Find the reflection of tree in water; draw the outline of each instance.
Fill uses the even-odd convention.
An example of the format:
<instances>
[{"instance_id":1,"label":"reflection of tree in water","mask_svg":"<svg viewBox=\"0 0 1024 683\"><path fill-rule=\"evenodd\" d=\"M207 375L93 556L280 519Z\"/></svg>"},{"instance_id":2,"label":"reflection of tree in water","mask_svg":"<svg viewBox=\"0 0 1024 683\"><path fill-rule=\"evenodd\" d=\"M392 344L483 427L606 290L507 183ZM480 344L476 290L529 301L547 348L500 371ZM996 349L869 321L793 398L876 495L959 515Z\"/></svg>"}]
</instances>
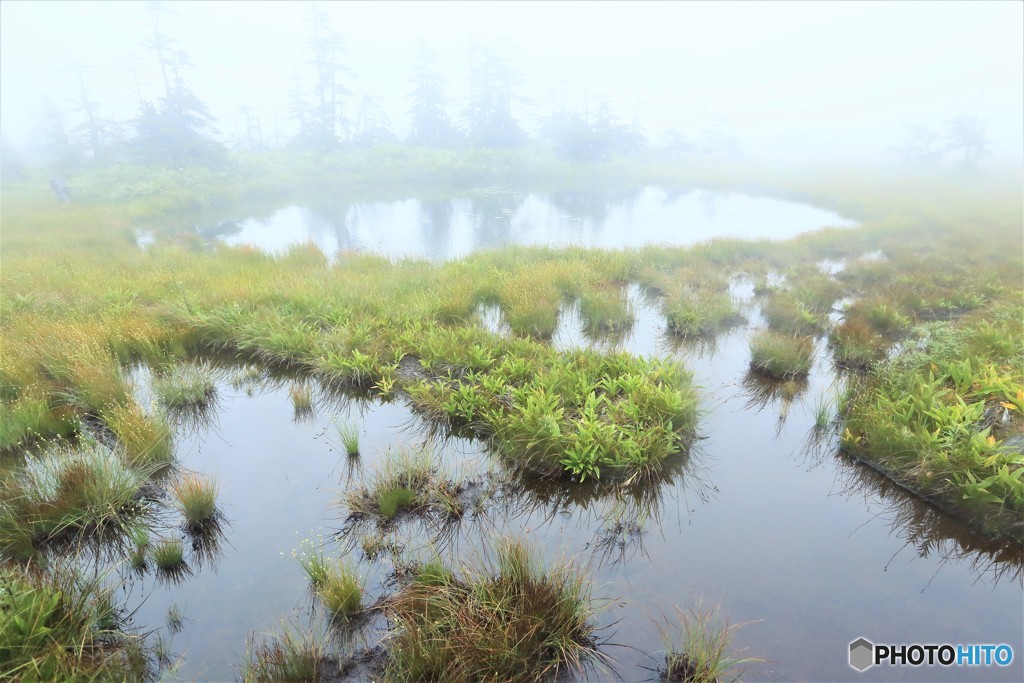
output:
<instances>
[{"instance_id":1,"label":"reflection of tree in water","mask_svg":"<svg viewBox=\"0 0 1024 683\"><path fill-rule=\"evenodd\" d=\"M506 193L477 194L469 200L473 234L473 250L479 250L508 245L513 242L512 227L512 220L525 201L525 196Z\"/></svg>"},{"instance_id":2,"label":"reflection of tree in water","mask_svg":"<svg viewBox=\"0 0 1024 683\"><path fill-rule=\"evenodd\" d=\"M1007 580L1024 585L1024 546L1010 540L996 540L974 532L965 524L912 495L888 478L840 452L836 452L838 486L847 497L862 497L866 503L879 504L884 508L879 517L887 522L894 535L903 541L903 549L911 549L920 558L939 558L939 569L948 564L962 564L980 579L988 578L995 586L999 581Z\"/></svg>"},{"instance_id":3,"label":"reflection of tree in water","mask_svg":"<svg viewBox=\"0 0 1024 683\"><path fill-rule=\"evenodd\" d=\"M624 190L588 191L569 191L552 193L546 197L551 205L569 220L563 223L572 229L564 236L572 242L580 243L588 223L596 236L602 232L607 218L612 209L622 207L628 214L632 209L644 188L636 187Z\"/></svg>"},{"instance_id":4,"label":"reflection of tree in water","mask_svg":"<svg viewBox=\"0 0 1024 683\"><path fill-rule=\"evenodd\" d=\"M419 223L428 258L432 260L442 260L448 256L453 214L452 202L448 200L425 199L419 201Z\"/></svg>"},{"instance_id":5,"label":"reflection of tree in water","mask_svg":"<svg viewBox=\"0 0 1024 683\"><path fill-rule=\"evenodd\" d=\"M325 244L329 235L337 240L337 251L358 249L359 245L353 230L353 223L351 215L353 206L347 202L325 199L310 204L302 209L303 220L312 238L319 244ZM329 259L334 255L328 254Z\"/></svg>"},{"instance_id":6,"label":"reflection of tree in water","mask_svg":"<svg viewBox=\"0 0 1024 683\"><path fill-rule=\"evenodd\" d=\"M704 210L706 217L714 217L718 211L718 203L723 197L721 193L703 191L696 193L696 198Z\"/></svg>"},{"instance_id":7,"label":"reflection of tree in water","mask_svg":"<svg viewBox=\"0 0 1024 683\"><path fill-rule=\"evenodd\" d=\"M236 220L224 220L222 221L200 224L195 228L196 232L204 241L211 242L219 238L225 238L239 233L242 229L242 223Z\"/></svg>"},{"instance_id":8,"label":"reflection of tree in water","mask_svg":"<svg viewBox=\"0 0 1024 683\"><path fill-rule=\"evenodd\" d=\"M673 204L692 192L694 191L690 188L682 186L662 186L660 189L664 192L665 196L664 204L668 205Z\"/></svg>"}]
</instances>

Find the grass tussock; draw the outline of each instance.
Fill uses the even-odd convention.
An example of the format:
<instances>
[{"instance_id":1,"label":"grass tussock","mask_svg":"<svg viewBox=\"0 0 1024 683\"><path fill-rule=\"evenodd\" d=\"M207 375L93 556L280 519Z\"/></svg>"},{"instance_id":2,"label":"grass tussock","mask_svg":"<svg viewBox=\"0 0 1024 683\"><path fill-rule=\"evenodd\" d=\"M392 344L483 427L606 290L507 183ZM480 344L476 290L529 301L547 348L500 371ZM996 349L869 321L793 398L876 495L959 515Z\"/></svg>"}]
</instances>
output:
<instances>
[{"instance_id":1,"label":"grass tussock","mask_svg":"<svg viewBox=\"0 0 1024 683\"><path fill-rule=\"evenodd\" d=\"M154 544L151 549L153 559L158 569L167 572L172 572L181 568L184 563L184 547L180 539L165 539Z\"/></svg>"},{"instance_id":2,"label":"grass tussock","mask_svg":"<svg viewBox=\"0 0 1024 683\"><path fill-rule=\"evenodd\" d=\"M157 468L169 466L174 460L171 429L164 415L159 412L149 415L134 403L115 405L104 413L103 418L107 426L116 437L125 450L126 457L140 466Z\"/></svg>"},{"instance_id":3,"label":"grass tussock","mask_svg":"<svg viewBox=\"0 0 1024 683\"><path fill-rule=\"evenodd\" d=\"M792 337L768 330L756 333L750 340L751 359L750 364L751 369L773 378L786 380L807 377L812 365L814 348L812 339L807 337Z\"/></svg>"},{"instance_id":4,"label":"grass tussock","mask_svg":"<svg viewBox=\"0 0 1024 683\"><path fill-rule=\"evenodd\" d=\"M205 528L216 522L218 515L216 503L219 487L215 482L196 474L190 473L184 475L174 482L171 488L179 509L184 517L184 524L187 530L193 533L201 532Z\"/></svg>"},{"instance_id":5,"label":"grass tussock","mask_svg":"<svg viewBox=\"0 0 1024 683\"><path fill-rule=\"evenodd\" d=\"M521 543L509 540L497 546L494 557L475 566L466 566L458 573L436 563L425 564L404 588L385 602L385 612L397 627L390 649L386 676L392 680L443 680L456 682L485 680L520 681L539 681L582 667L589 657L596 655L588 588L583 578L569 567L543 569Z\"/></svg>"},{"instance_id":6,"label":"grass tussock","mask_svg":"<svg viewBox=\"0 0 1024 683\"><path fill-rule=\"evenodd\" d=\"M353 518L364 519L375 519L382 524L387 524L404 513L433 516L442 518L461 517L464 513L464 505L459 495L461 487L438 469L430 452L424 449L402 449L388 455L367 484L349 489L343 494L343 499Z\"/></svg>"},{"instance_id":7,"label":"grass tussock","mask_svg":"<svg viewBox=\"0 0 1024 683\"><path fill-rule=\"evenodd\" d=\"M311 588L333 619L346 619L358 613L362 609L363 582L354 569L349 563L329 558L323 553L322 549L314 545L311 541L305 540L298 551L294 551L293 555L298 561L309 581Z\"/></svg>"},{"instance_id":8,"label":"grass tussock","mask_svg":"<svg viewBox=\"0 0 1024 683\"><path fill-rule=\"evenodd\" d=\"M355 423L347 422L334 422L335 430L340 441L341 449L350 457L354 457L360 455L358 426Z\"/></svg>"},{"instance_id":9,"label":"grass tussock","mask_svg":"<svg viewBox=\"0 0 1024 683\"><path fill-rule=\"evenodd\" d=\"M659 624L666 651L664 663L659 670L661 680L672 683L715 683L738 680L748 664L764 661L758 658L738 658L727 654L735 631L743 625L715 624L716 610L702 609L699 605L685 610L676 607L678 619L680 624L678 634L671 634Z\"/></svg>"},{"instance_id":10,"label":"grass tussock","mask_svg":"<svg viewBox=\"0 0 1024 683\"><path fill-rule=\"evenodd\" d=\"M260 683L264 681L280 681L284 683L307 683L321 680L319 666L327 653L328 649L326 638L311 632L285 627L280 635L264 637L258 645L254 638L250 638L244 663L242 669L242 680L246 683Z\"/></svg>"},{"instance_id":11,"label":"grass tussock","mask_svg":"<svg viewBox=\"0 0 1024 683\"><path fill-rule=\"evenodd\" d=\"M5 548L27 551L35 544L56 540L86 539L98 536L125 536L133 523L146 515L149 508L142 502L140 491L147 481L149 472L132 465L122 452L95 443L79 448L52 446L39 455L26 456L22 469L5 474L0 485L0 536Z\"/></svg>"},{"instance_id":12,"label":"grass tussock","mask_svg":"<svg viewBox=\"0 0 1024 683\"><path fill-rule=\"evenodd\" d=\"M312 388L309 382L295 382L289 388L289 396L293 407L294 415L302 417L312 415L313 409Z\"/></svg>"},{"instance_id":13,"label":"grass tussock","mask_svg":"<svg viewBox=\"0 0 1024 683\"><path fill-rule=\"evenodd\" d=\"M216 385L210 369L206 367L191 365L174 365L170 369L155 375L153 379L153 391L163 405L170 409L181 409L199 407L206 405L212 400L216 392Z\"/></svg>"},{"instance_id":14,"label":"grass tussock","mask_svg":"<svg viewBox=\"0 0 1024 683\"><path fill-rule=\"evenodd\" d=\"M746 320L734 306L727 292L703 289L699 289L684 294L674 300L666 300L663 305L667 329L673 335L687 339L706 337L713 337L730 328L742 324Z\"/></svg>"}]
</instances>

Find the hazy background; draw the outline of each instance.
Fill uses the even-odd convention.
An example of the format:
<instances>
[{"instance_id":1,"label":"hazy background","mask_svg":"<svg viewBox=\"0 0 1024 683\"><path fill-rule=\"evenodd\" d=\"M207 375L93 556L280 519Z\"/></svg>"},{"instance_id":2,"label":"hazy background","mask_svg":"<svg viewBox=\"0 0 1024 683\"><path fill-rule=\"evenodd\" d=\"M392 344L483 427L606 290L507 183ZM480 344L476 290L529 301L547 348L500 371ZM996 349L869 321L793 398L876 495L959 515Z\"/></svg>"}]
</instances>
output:
<instances>
[{"instance_id":1,"label":"hazy background","mask_svg":"<svg viewBox=\"0 0 1024 683\"><path fill-rule=\"evenodd\" d=\"M1014 2L629 2L320 2L347 46L349 74L340 77L351 92L344 105L352 113L369 100L381 106L399 139L409 132L409 94L417 42L424 41L437 52L436 66L444 73L449 113L457 124L466 98L470 42L499 48L519 74L513 115L530 134L557 108L594 111L603 97L615 117L638 124L652 147L660 144L669 128L698 143L714 129L735 136L744 157L759 160L893 161L914 123L942 135L956 116L977 117L991 144L987 163L1024 160L1024 3ZM138 115L139 100L163 96L157 57L142 42L152 36L146 2L31 2L4 0L0 5L0 120L4 144L21 152L40 140L39 115L46 97L62 112L69 129L79 122L74 108L79 87L65 68L75 59L82 65L90 98L105 119L128 121ZM195 65L184 74L190 89L210 107L221 140L229 142L245 128L242 106L258 119L264 142L285 144L296 128L287 111L292 78L310 79L308 3L248 2L171 2L160 26Z\"/></svg>"}]
</instances>

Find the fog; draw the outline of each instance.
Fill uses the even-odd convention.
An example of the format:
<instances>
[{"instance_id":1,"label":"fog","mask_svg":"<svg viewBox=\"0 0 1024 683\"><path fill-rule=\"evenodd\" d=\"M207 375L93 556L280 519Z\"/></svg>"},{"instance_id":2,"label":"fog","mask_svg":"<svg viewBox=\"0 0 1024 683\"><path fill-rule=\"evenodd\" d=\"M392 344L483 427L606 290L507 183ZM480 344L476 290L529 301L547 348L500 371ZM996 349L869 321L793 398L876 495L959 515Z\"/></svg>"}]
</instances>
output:
<instances>
[{"instance_id":1,"label":"fog","mask_svg":"<svg viewBox=\"0 0 1024 683\"><path fill-rule=\"evenodd\" d=\"M339 102L343 117L380 122L401 142L411 133L410 102L420 43L434 50L429 62L442 77L446 111L455 125L464 121L473 44L502 56L514 72L511 115L532 139L540 136L553 113L569 111L592 118L601 112L641 133L651 151L674 141L693 153L716 152L762 161L901 162L924 139L941 148L957 119L973 122L988 141L983 163L1022 163L1024 146L1024 2L563 3L342 2L317 4L345 44L337 80L349 92ZM163 98L166 89L152 41L151 2L25 2L6 0L0 6L0 112L5 147L29 154L43 144L49 100L70 133L83 124L82 92L102 121L132 124L143 102ZM230 146L284 146L298 133L289 94L310 89L314 76L310 47L312 6L307 3L245 2L166 2L159 14L159 30L188 56L179 76L214 118L211 134ZM72 65L81 66L81 83Z\"/></svg>"}]
</instances>

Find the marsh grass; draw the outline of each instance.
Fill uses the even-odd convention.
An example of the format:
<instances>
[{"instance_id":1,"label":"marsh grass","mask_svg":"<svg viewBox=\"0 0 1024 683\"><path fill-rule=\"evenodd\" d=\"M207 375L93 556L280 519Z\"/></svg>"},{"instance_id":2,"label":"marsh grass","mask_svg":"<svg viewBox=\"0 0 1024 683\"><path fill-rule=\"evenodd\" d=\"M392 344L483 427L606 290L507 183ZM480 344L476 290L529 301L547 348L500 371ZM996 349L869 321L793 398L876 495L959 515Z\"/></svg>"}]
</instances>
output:
<instances>
[{"instance_id":1,"label":"marsh grass","mask_svg":"<svg viewBox=\"0 0 1024 683\"><path fill-rule=\"evenodd\" d=\"M813 425L813 429L817 432L824 432L832 425L835 408L833 401L821 394L816 400L812 408L812 412L814 420Z\"/></svg>"},{"instance_id":2,"label":"marsh grass","mask_svg":"<svg viewBox=\"0 0 1024 683\"><path fill-rule=\"evenodd\" d=\"M0 538L9 548L24 547L33 543L61 540L84 540L94 537L126 537L137 522L149 514L148 506L141 501L140 490L146 482L149 472L127 464L123 454L97 443L75 447L54 445L38 456L27 456L20 472L9 473L3 477L0 487L4 494L0 509Z\"/></svg>"},{"instance_id":3,"label":"marsh grass","mask_svg":"<svg viewBox=\"0 0 1024 683\"><path fill-rule=\"evenodd\" d=\"M443 519L461 518L465 511L465 505L460 496L462 486L453 480L437 466L431 453L425 449L403 449L388 455L367 484L347 489L343 495L343 501L348 508L352 519L375 519L382 524L386 524L406 513L417 515L431 515Z\"/></svg>"},{"instance_id":4,"label":"marsh grass","mask_svg":"<svg viewBox=\"0 0 1024 683\"><path fill-rule=\"evenodd\" d=\"M752 370L777 379L794 379L806 377L809 373L812 365L814 349L813 340L808 337L793 337L766 330L754 334L750 341L751 358L750 365Z\"/></svg>"},{"instance_id":5,"label":"marsh grass","mask_svg":"<svg viewBox=\"0 0 1024 683\"><path fill-rule=\"evenodd\" d=\"M635 321L635 316L630 302L622 286L588 288L579 299L579 311L584 321L583 332L589 339L598 340L608 337L620 338L631 330Z\"/></svg>"},{"instance_id":6,"label":"marsh grass","mask_svg":"<svg viewBox=\"0 0 1024 683\"><path fill-rule=\"evenodd\" d=\"M164 539L152 545L151 554L158 569L165 572L173 572L181 569L184 564L184 548L180 539Z\"/></svg>"},{"instance_id":7,"label":"marsh grass","mask_svg":"<svg viewBox=\"0 0 1024 683\"><path fill-rule=\"evenodd\" d=\"M105 424L123 445L127 458L133 463L141 467L161 468L170 465L173 461L172 433L165 416L160 411L148 416L136 403L112 406L102 417Z\"/></svg>"},{"instance_id":8,"label":"marsh grass","mask_svg":"<svg viewBox=\"0 0 1024 683\"><path fill-rule=\"evenodd\" d=\"M152 384L154 393L163 405L170 409L181 409L202 406L212 400L216 392L216 385L209 367L193 365L174 365L169 369L154 375Z\"/></svg>"},{"instance_id":9,"label":"marsh grass","mask_svg":"<svg viewBox=\"0 0 1024 683\"><path fill-rule=\"evenodd\" d=\"M114 602L112 589L99 578L89 579L61 565L44 573L13 565L1 565L0 570L0 680L133 680L147 675L144 654L137 639L120 629L120 613Z\"/></svg>"},{"instance_id":10,"label":"marsh grass","mask_svg":"<svg viewBox=\"0 0 1024 683\"><path fill-rule=\"evenodd\" d=\"M306 382L297 382L291 384L289 388L289 397L292 403L294 416L296 420L303 420L311 418L314 413L313 407L312 390L310 383Z\"/></svg>"},{"instance_id":11,"label":"marsh grass","mask_svg":"<svg viewBox=\"0 0 1024 683\"><path fill-rule=\"evenodd\" d=\"M168 632L172 635L179 633L184 627L186 619L177 604L172 603L168 608L165 618L165 622L168 628Z\"/></svg>"},{"instance_id":12,"label":"marsh grass","mask_svg":"<svg viewBox=\"0 0 1024 683\"><path fill-rule=\"evenodd\" d=\"M285 625L281 634L263 638L257 645L254 636L249 639L245 658L242 668L242 680L246 683L259 683L265 681L278 681L292 683L302 683L320 681L319 666L328 651L327 637L313 632L300 630Z\"/></svg>"},{"instance_id":13,"label":"marsh grass","mask_svg":"<svg viewBox=\"0 0 1024 683\"><path fill-rule=\"evenodd\" d=\"M219 489L217 483L193 473L188 473L177 479L171 486L177 505L183 516L185 528L191 533L201 532L204 528L216 522L218 515L216 500Z\"/></svg>"},{"instance_id":14,"label":"marsh grass","mask_svg":"<svg viewBox=\"0 0 1024 683\"><path fill-rule=\"evenodd\" d=\"M846 427L842 440L845 452L866 461L903 484L921 492L935 504L988 532L1024 541L1024 468L1018 448L1003 445L1008 438L1024 432L1024 384L1020 303L995 308L989 315L954 324L949 322L930 323L916 328L916 343L907 345L903 352L873 368L860 391L845 402Z\"/></svg>"},{"instance_id":15,"label":"marsh grass","mask_svg":"<svg viewBox=\"0 0 1024 683\"><path fill-rule=\"evenodd\" d=\"M79 421L73 412L65 408L52 406L41 386L33 384L13 400L0 400L0 453L11 452L20 449L32 448L45 436L51 434L62 436L69 436L79 428Z\"/></svg>"},{"instance_id":16,"label":"marsh grass","mask_svg":"<svg viewBox=\"0 0 1024 683\"><path fill-rule=\"evenodd\" d=\"M342 449L349 457L354 457L360 455L358 425L348 421L338 422L334 422L335 431L340 441Z\"/></svg>"},{"instance_id":17,"label":"marsh grass","mask_svg":"<svg viewBox=\"0 0 1024 683\"><path fill-rule=\"evenodd\" d=\"M809 336L821 334L826 328L827 320L824 314L808 307L789 292L784 292L773 295L762 304L761 312L770 329L784 335L795 336Z\"/></svg>"},{"instance_id":18,"label":"marsh grass","mask_svg":"<svg viewBox=\"0 0 1024 683\"><path fill-rule=\"evenodd\" d=\"M684 610L676 607L677 617L680 623L678 634L670 634L663 625L658 624L666 652L663 666L659 669L661 681L687 683L717 683L739 680L747 665L763 661L757 657L737 658L727 653L736 630L745 624L715 624L717 609L704 609L699 605Z\"/></svg>"},{"instance_id":19,"label":"marsh grass","mask_svg":"<svg viewBox=\"0 0 1024 683\"><path fill-rule=\"evenodd\" d=\"M317 595L333 619L346 619L352 617L361 610L363 591L362 581L352 566L343 562L335 561L330 566L325 576L317 590Z\"/></svg>"},{"instance_id":20,"label":"marsh grass","mask_svg":"<svg viewBox=\"0 0 1024 683\"><path fill-rule=\"evenodd\" d=\"M129 559L130 564L134 569L139 570L144 569L146 565L146 554L150 545L150 541L148 529L143 525L137 525L131 529L130 538L132 549Z\"/></svg>"},{"instance_id":21,"label":"marsh grass","mask_svg":"<svg viewBox=\"0 0 1024 683\"><path fill-rule=\"evenodd\" d=\"M436 563L424 564L407 585L387 600L383 611L397 625L394 644L390 649L386 677L395 680L443 680L456 682L484 680L525 681L541 680L581 668L589 658L597 656L589 590L582 576L567 566L544 569L532 556L529 550L518 541L502 541L490 557L456 572Z\"/></svg>"},{"instance_id":22,"label":"marsh grass","mask_svg":"<svg viewBox=\"0 0 1024 683\"><path fill-rule=\"evenodd\" d=\"M388 520L393 519L399 512L413 507L417 501L417 492L404 486L389 486L379 489L376 493L377 501L377 507L381 516Z\"/></svg>"},{"instance_id":23,"label":"marsh grass","mask_svg":"<svg viewBox=\"0 0 1024 683\"><path fill-rule=\"evenodd\" d=\"M662 306L667 328L670 333L679 337L691 339L706 337L713 337L724 331L744 323L745 319L734 306L728 292L705 289L695 289L686 292L673 299L666 299Z\"/></svg>"},{"instance_id":24,"label":"marsh grass","mask_svg":"<svg viewBox=\"0 0 1024 683\"><path fill-rule=\"evenodd\" d=\"M864 372L884 357L889 345L881 335L876 334L871 326L860 318L847 317L843 322L832 329L829 338L829 343L836 365L840 368Z\"/></svg>"},{"instance_id":25,"label":"marsh grass","mask_svg":"<svg viewBox=\"0 0 1024 683\"><path fill-rule=\"evenodd\" d=\"M329 561L320 548L308 539L304 539L300 545L300 549L292 551L292 555L299 563L314 590L318 590L326 581L330 571Z\"/></svg>"},{"instance_id":26,"label":"marsh grass","mask_svg":"<svg viewBox=\"0 0 1024 683\"><path fill-rule=\"evenodd\" d=\"M86 195L112 204L54 207L36 192L4 184L3 287L0 293L0 449L19 452L52 436L102 426L117 436L134 464L167 464L174 460L166 419L134 404L122 363L143 360L153 366L187 358L198 352L225 352L250 365L253 387L266 367L288 367L343 386L409 399L416 410L445 428L458 428L484 439L513 467L580 484L657 476L669 457L685 453L697 426L696 395L684 370L642 358L560 352L545 344L557 327L559 311L571 301L595 300L594 320L615 317L615 291L632 282L674 303L686 291L720 301L730 277L742 272L776 290L761 302L770 328L785 335L816 336L828 329L829 308L838 296L859 304L872 336L852 334L832 345L851 364L865 364L876 337L897 342L917 321L945 319L1007 349L1020 348L1020 336L987 329L974 317L989 318L1003 301L1019 300L1021 263L1019 185L990 174L977 184L922 177L759 177L773 190L796 193L867 218L858 229L821 231L785 242L716 240L689 248L646 248L633 251L521 248L474 254L451 263L393 262L371 255L345 254L328 270L322 255L302 246L277 259L246 248L206 250L196 237L169 237L162 246L141 253L131 242L136 225L169 220L164 212L226 196L250 197L297 180L276 164L282 157L304 170L296 177L327 185L311 158L274 155L245 161L259 170L239 186L223 171L125 169L82 172ZM371 180L412 181L411 162L421 160L449 183L516 178L537 165L532 153L404 151L399 171L372 150L328 158L330 187L352 186L371 193ZM973 501L1000 487L989 477L1017 477L1014 463L996 459L1009 469L959 474ZM468 312L484 304L497 306L512 334L502 337L470 324ZM657 178L689 181L703 176L723 185L730 172L661 169ZM543 178L593 178L592 170L542 161ZM833 279L821 275L814 265L823 258L845 259L849 266ZM715 314L682 312L677 328L696 331ZM851 438L866 451L886 441L881 432L868 440L859 426ZM983 419L994 418L1004 395L987 393ZM997 368L1019 362L1005 351L990 360ZM940 478L915 476L916 486L926 488ZM984 386L989 371L976 367L972 376ZM602 170L633 182L632 170ZM877 250L885 261L858 258ZM991 424L997 446L1007 439ZM910 459L893 465L914 470ZM966 404L977 402L957 387Z\"/></svg>"},{"instance_id":27,"label":"marsh grass","mask_svg":"<svg viewBox=\"0 0 1024 683\"><path fill-rule=\"evenodd\" d=\"M322 542L318 545L308 539L304 539L299 549L292 552L309 581L311 590L324 606L333 619L343 620L353 617L362 608L363 583L353 566L346 561L330 558L322 551Z\"/></svg>"}]
</instances>

